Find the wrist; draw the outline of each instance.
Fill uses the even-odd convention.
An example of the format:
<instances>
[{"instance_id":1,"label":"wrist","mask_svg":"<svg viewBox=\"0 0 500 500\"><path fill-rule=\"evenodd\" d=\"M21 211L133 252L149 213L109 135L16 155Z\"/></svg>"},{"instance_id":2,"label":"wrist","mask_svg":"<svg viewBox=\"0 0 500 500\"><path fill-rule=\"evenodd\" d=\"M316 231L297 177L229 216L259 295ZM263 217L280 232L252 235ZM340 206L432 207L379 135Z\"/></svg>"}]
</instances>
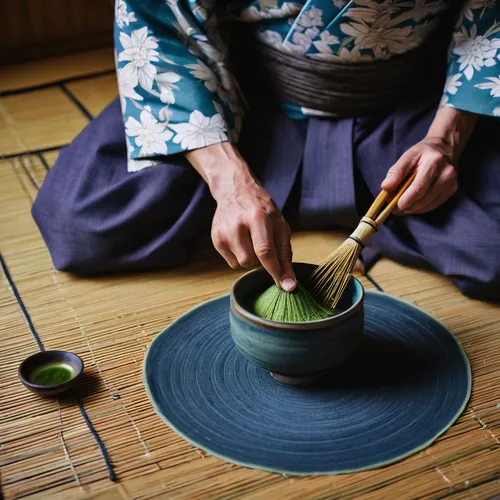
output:
<instances>
[{"instance_id":1,"label":"wrist","mask_svg":"<svg viewBox=\"0 0 500 500\"><path fill-rule=\"evenodd\" d=\"M212 195L217 202L236 190L238 186L245 186L257 182L244 160L241 156L236 147L228 142L224 142L191 151L186 153L186 157L191 164L199 173L208 185Z\"/></svg>"},{"instance_id":2,"label":"wrist","mask_svg":"<svg viewBox=\"0 0 500 500\"><path fill-rule=\"evenodd\" d=\"M444 107L439 109L435 117L424 140L426 142L441 147L452 160L454 163L458 160L468 141L479 117L475 114L449 107Z\"/></svg>"}]
</instances>

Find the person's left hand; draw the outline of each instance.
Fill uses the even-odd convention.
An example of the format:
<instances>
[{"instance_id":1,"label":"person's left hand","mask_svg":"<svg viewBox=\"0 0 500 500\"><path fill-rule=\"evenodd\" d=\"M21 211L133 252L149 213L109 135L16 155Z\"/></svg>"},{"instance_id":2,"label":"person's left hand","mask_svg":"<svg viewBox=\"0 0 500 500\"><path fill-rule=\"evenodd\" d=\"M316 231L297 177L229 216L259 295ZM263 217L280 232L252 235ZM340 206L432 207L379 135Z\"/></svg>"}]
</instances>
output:
<instances>
[{"instance_id":1,"label":"person's left hand","mask_svg":"<svg viewBox=\"0 0 500 500\"><path fill-rule=\"evenodd\" d=\"M400 158L389 170L386 177L381 186L384 190L393 191L411 171L416 170L417 174L414 180L406 191L401 197L394 213L399 215L414 214L423 214L433 210L448 200L458 190L456 168L453 164L455 154L452 146L441 139L427 137L404 153Z\"/></svg>"}]
</instances>

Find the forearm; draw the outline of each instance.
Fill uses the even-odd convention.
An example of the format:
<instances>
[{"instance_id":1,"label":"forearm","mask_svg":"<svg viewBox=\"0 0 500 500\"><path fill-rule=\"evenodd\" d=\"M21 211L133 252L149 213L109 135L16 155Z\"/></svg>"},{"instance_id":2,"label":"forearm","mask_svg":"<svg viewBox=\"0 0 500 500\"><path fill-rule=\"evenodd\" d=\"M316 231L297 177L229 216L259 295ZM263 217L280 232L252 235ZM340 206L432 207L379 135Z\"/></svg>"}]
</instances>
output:
<instances>
[{"instance_id":1,"label":"forearm","mask_svg":"<svg viewBox=\"0 0 500 500\"><path fill-rule=\"evenodd\" d=\"M439 142L444 145L452 161L456 162L465 148L473 131L478 119L478 115L450 107L443 107L438 110L426 136L425 141L433 143Z\"/></svg>"},{"instance_id":2,"label":"forearm","mask_svg":"<svg viewBox=\"0 0 500 500\"><path fill-rule=\"evenodd\" d=\"M244 160L235 146L228 142L223 142L191 151L186 153L186 158L197 172L198 172L208 185L211 193L216 201L239 189L257 182Z\"/></svg>"},{"instance_id":3,"label":"forearm","mask_svg":"<svg viewBox=\"0 0 500 500\"><path fill-rule=\"evenodd\" d=\"M212 239L215 247L233 269L241 267L249 269L261 265L269 272L276 284L289 292L295 288L295 277L291 263L292 255L290 240L290 229L273 200L254 176L235 146L226 141L218 144L197 149L186 153L186 158L206 182L217 204L212 225Z\"/></svg>"}]
</instances>

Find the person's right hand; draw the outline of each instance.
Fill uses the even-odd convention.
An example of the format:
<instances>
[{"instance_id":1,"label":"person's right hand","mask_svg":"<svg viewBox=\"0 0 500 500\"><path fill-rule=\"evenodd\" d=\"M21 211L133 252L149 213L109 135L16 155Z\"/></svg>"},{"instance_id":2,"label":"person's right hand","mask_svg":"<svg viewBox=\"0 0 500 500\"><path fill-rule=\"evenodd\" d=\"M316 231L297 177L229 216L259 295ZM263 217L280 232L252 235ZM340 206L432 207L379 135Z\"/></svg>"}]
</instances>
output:
<instances>
[{"instance_id":1,"label":"person's right hand","mask_svg":"<svg viewBox=\"0 0 500 500\"><path fill-rule=\"evenodd\" d=\"M261 265L271 274L277 285L288 291L295 287L295 279L291 264L292 260L292 251L290 241L291 234L290 227L269 195L257 182L252 179L247 183L234 185L230 191L217 200L217 209L213 220L212 231L212 239L215 247L233 269L241 268L251 269Z\"/></svg>"},{"instance_id":2,"label":"person's right hand","mask_svg":"<svg viewBox=\"0 0 500 500\"><path fill-rule=\"evenodd\" d=\"M290 228L275 203L251 173L248 167L235 148L228 143L222 143L189 152L185 156L207 182L217 203L217 207L212 224L212 239L215 247L233 269L243 268L252 269L261 265L268 271L277 285L288 291L294 290L296 281L292 266L292 252L290 240L291 234Z\"/></svg>"}]
</instances>

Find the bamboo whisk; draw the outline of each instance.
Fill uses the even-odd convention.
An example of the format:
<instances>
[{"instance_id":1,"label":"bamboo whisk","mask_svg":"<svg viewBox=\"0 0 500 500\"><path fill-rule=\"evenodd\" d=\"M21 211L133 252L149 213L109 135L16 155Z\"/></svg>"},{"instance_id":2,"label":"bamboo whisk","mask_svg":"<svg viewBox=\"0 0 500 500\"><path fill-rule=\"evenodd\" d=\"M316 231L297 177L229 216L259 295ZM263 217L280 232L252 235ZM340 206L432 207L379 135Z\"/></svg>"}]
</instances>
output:
<instances>
[{"instance_id":1,"label":"bamboo whisk","mask_svg":"<svg viewBox=\"0 0 500 500\"><path fill-rule=\"evenodd\" d=\"M366 243L376 232L396 206L399 200L415 178L416 172L412 172L400 185L397 189L391 192L382 190L373 203L354 231L340 247L321 262L311 277L314 294L328 307L335 308L346 288L352 276L352 272L359 256Z\"/></svg>"}]
</instances>

